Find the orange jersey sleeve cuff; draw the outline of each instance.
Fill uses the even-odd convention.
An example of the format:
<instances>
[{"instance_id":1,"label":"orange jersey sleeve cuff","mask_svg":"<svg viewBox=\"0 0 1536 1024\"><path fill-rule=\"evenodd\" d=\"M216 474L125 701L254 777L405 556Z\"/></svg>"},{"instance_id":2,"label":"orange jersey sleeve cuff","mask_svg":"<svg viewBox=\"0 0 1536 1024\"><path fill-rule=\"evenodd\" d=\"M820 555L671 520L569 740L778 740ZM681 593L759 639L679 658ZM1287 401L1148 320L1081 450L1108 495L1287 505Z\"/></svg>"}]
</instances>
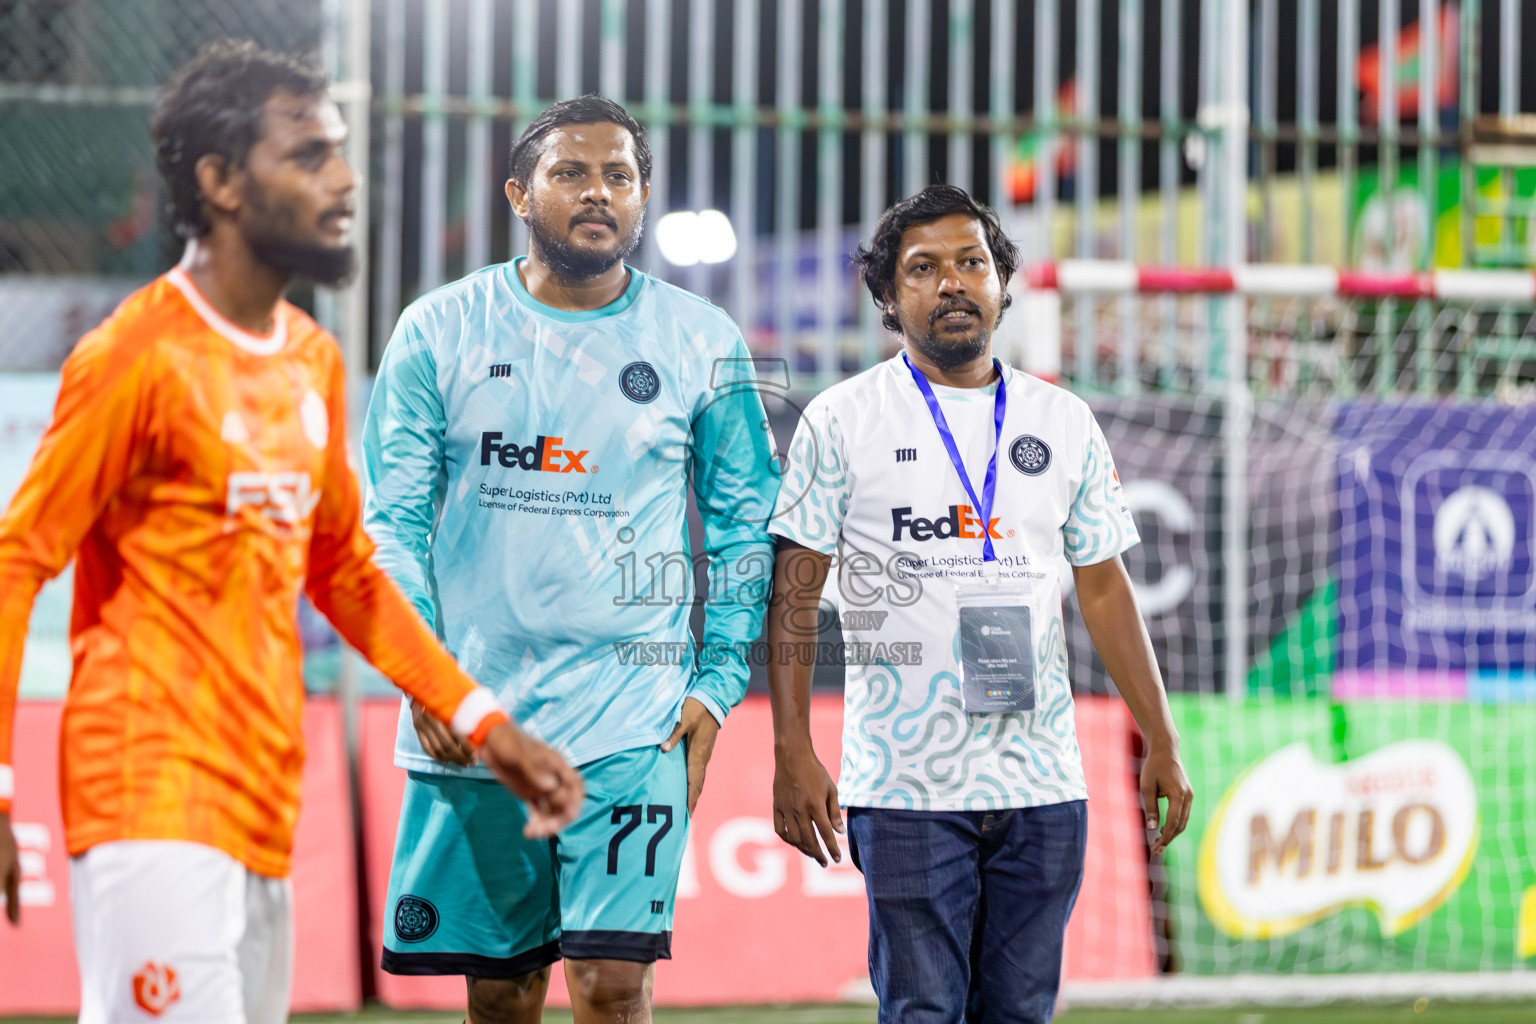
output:
<instances>
[{"instance_id":1,"label":"orange jersey sleeve cuff","mask_svg":"<svg viewBox=\"0 0 1536 1024\"><path fill-rule=\"evenodd\" d=\"M510 722L510 718L503 712L498 711L485 715L480 724L468 738L471 745L478 750L483 744L490 731L499 725Z\"/></svg>"},{"instance_id":2,"label":"orange jersey sleeve cuff","mask_svg":"<svg viewBox=\"0 0 1536 1024\"><path fill-rule=\"evenodd\" d=\"M493 693L483 686L477 686L464 696L448 725L454 733L469 740L476 749L483 743L486 735L497 725L510 720Z\"/></svg>"},{"instance_id":3,"label":"orange jersey sleeve cuff","mask_svg":"<svg viewBox=\"0 0 1536 1024\"><path fill-rule=\"evenodd\" d=\"M7 813L11 810L12 802L14 798L14 769L9 765L0 764L0 813Z\"/></svg>"}]
</instances>

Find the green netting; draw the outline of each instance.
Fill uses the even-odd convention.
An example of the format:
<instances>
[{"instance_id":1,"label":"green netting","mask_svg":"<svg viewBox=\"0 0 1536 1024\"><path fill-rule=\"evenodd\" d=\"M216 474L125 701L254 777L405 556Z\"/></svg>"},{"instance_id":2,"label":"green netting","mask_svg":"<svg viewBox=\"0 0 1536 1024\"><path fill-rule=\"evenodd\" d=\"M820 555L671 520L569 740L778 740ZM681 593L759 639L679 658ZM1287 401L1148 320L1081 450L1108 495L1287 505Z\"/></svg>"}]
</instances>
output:
<instances>
[{"instance_id":1,"label":"green netting","mask_svg":"<svg viewBox=\"0 0 1536 1024\"><path fill-rule=\"evenodd\" d=\"M221 0L12 0L0 3L0 272L150 276L162 266L161 201L146 127L155 87L204 43L220 36L251 38L271 48L313 53L320 44L320 0L267 0L259 5Z\"/></svg>"}]
</instances>

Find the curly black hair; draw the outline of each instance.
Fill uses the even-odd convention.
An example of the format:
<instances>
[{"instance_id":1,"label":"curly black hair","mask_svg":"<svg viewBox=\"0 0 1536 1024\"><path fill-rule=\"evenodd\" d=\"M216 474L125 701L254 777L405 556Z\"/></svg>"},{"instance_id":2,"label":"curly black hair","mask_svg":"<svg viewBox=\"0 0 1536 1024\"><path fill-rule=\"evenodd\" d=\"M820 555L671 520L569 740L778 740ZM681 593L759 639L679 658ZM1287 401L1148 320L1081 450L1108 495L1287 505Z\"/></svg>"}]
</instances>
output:
<instances>
[{"instance_id":1,"label":"curly black hair","mask_svg":"<svg viewBox=\"0 0 1536 1024\"><path fill-rule=\"evenodd\" d=\"M262 107L273 93L280 90L303 97L324 95L329 85L327 75L311 60L265 50L250 40L219 39L205 45L161 87L151 125L157 165L168 194L168 211L176 234L187 239L203 236L210 229L196 177L196 163L207 154L219 155L235 167L243 166L252 146L261 139L263 130Z\"/></svg>"},{"instance_id":2,"label":"curly black hair","mask_svg":"<svg viewBox=\"0 0 1536 1024\"><path fill-rule=\"evenodd\" d=\"M597 93L591 93L554 103L541 112L529 125L512 146L509 177L526 187L544 149L543 140L554 131L567 125L611 123L625 129L632 136L642 185L649 182L652 169L652 153L645 130L622 105Z\"/></svg>"},{"instance_id":3,"label":"curly black hair","mask_svg":"<svg viewBox=\"0 0 1536 1024\"><path fill-rule=\"evenodd\" d=\"M894 311L895 269L904 232L911 227L929 223L954 214L964 214L981 223L1004 293L1000 314L1011 305L1012 297L1006 293L1007 286L1019 264L1020 252L1004 232L994 210L976 200L965 190L952 185L934 184L890 207L880 218L868 247L859 246L852 258L882 314L882 324L891 332L901 334L901 325Z\"/></svg>"}]
</instances>

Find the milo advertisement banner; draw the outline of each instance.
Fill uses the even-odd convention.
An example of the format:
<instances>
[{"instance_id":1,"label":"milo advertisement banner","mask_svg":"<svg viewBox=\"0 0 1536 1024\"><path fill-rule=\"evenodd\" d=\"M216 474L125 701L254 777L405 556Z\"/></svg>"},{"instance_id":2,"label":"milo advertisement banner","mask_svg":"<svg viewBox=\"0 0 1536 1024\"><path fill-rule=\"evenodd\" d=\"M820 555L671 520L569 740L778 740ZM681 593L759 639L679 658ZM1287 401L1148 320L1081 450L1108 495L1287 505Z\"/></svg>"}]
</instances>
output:
<instances>
[{"instance_id":1,"label":"milo advertisement banner","mask_svg":"<svg viewBox=\"0 0 1536 1024\"><path fill-rule=\"evenodd\" d=\"M1536 706L1401 702L1337 705L1319 699L1240 704L1173 694L1171 699L1197 801L1188 830L1167 853L1179 969L1194 974L1504 970L1536 964L1536 804L1527 781L1536 776Z\"/></svg>"}]
</instances>

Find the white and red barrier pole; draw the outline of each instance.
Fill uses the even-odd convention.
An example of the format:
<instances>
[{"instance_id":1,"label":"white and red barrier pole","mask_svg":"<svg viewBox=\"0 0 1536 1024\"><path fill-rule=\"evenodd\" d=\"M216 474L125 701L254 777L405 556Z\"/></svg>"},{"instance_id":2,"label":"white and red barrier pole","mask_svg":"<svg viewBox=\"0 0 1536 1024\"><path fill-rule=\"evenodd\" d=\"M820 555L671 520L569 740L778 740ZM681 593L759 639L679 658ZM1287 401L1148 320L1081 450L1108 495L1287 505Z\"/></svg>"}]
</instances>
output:
<instances>
[{"instance_id":1,"label":"white and red barrier pole","mask_svg":"<svg viewBox=\"0 0 1536 1024\"><path fill-rule=\"evenodd\" d=\"M1178 293L1221 294L1233 293L1253 296L1430 299L1455 301L1536 302L1536 272L1442 270L1420 273L1391 273L1343 270L1317 265L1253 264L1234 269L1142 266L1122 261L1096 260L1065 260L1033 266L1027 272L1028 288L1073 294Z\"/></svg>"},{"instance_id":2,"label":"white and red barrier pole","mask_svg":"<svg viewBox=\"0 0 1536 1024\"><path fill-rule=\"evenodd\" d=\"M1019 312L1012 326L1006 318L1001 329L1001 351L1029 373L1053 381L1060 375L1061 359L1060 297L1064 294L1124 295L1129 294L1237 294L1257 297L1306 298L1427 299L1458 302L1536 302L1536 273L1517 271L1442 270L1408 273L1343 270L1321 265L1255 264L1235 268L1142 266L1127 261L1071 259L1034 265L1020 275L1016 303Z\"/></svg>"}]
</instances>

